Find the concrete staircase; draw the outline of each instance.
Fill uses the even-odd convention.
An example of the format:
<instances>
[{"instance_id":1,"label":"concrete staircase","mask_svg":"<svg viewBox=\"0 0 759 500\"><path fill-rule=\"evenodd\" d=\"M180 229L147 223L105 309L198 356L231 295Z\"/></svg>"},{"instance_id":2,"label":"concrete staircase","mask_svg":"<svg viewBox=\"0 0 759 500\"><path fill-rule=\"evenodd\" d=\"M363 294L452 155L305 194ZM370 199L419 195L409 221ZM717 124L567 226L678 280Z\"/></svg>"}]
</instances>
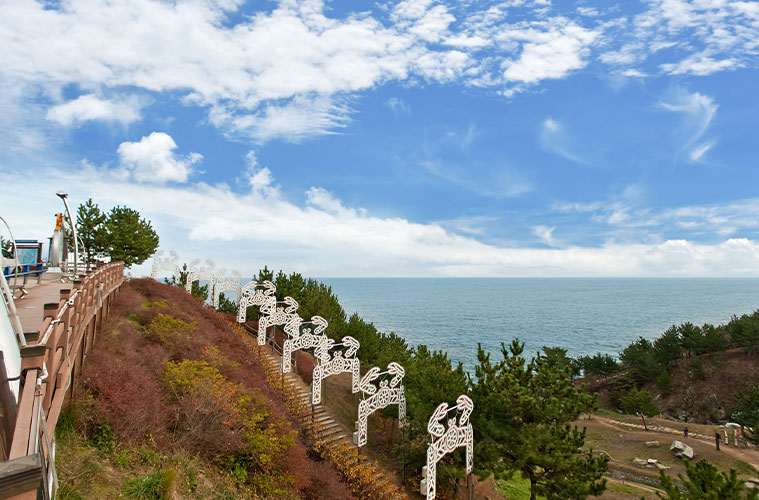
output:
<instances>
[{"instance_id":1,"label":"concrete staircase","mask_svg":"<svg viewBox=\"0 0 759 500\"><path fill-rule=\"evenodd\" d=\"M317 424L318 428L317 439L322 440L328 447L338 446L342 444L352 448L357 448L352 441L352 431L348 430L345 426L336 421L324 405L318 404L313 406L313 414L308 415L301 419L299 423L303 425L308 424L311 419ZM303 379L292 371L284 375L284 382L302 401L304 405L310 406L310 393L311 389L303 380ZM282 357L268 348L264 348L259 352L280 367Z\"/></svg>"}]
</instances>

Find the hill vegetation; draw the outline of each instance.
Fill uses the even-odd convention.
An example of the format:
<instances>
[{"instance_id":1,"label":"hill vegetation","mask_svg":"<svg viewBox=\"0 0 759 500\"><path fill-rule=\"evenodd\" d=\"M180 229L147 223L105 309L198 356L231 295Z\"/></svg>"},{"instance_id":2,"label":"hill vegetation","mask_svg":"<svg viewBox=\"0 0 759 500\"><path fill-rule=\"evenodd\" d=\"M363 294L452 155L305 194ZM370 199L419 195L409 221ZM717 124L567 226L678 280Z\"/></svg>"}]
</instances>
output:
<instances>
[{"instance_id":1,"label":"hill vegetation","mask_svg":"<svg viewBox=\"0 0 759 500\"><path fill-rule=\"evenodd\" d=\"M584 374L589 388L599 392L602 403L613 408L650 414L652 405L673 419L709 423L732 420L744 425L747 438L756 442L759 438L752 430L759 428L759 414L752 410L759 401L759 374L755 369L755 358L759 343L759 311L734 317L726 325L705 324L699 327L690 323L672 326L654 341L641 337L619 353L619 361L612 356L599 353L593 356L583 356L571 361L574 375ZM642 396L644 392L651 396L647 402Z\"/></svg>"},{"instance_id":2,"label":"hill vegetation","mask_svg":"<svg viewBox=\"0 0 759 500\"><path fill-rule=\"evenodd\" d=\"M264 368L255 361L240 330L231 326L221 314L203 306L181 289L146 280L133 280L123 286L75 390L75 397L58 430L58 461L62 499L128 498L143 499L196 498L227 499L246 498L323 498L323 491L330 491L330 498L353 498L349 487L327 462L311 460L282 399L267 386Z\"/></svg>"}]
</instances>

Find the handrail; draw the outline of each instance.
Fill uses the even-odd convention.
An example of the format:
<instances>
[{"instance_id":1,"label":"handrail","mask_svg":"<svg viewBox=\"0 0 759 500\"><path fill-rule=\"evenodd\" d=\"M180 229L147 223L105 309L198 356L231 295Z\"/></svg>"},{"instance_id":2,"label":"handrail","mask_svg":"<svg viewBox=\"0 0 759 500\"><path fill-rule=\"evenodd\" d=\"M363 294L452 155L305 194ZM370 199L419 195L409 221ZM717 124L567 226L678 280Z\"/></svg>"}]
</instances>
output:
<instances>
[{"instance_id":1,"label":"handrail","mask_svg":"<svg viewBox=\"0 0 759 500\"><path fill-rule=\"evenodd\" d=\"M103 318L107 315L112 295L121 285L124 279L123 262L113 262L95 269L73 282L73 290L61 290L61 301L46 308L41 322L38 341L22 348L22 373L21 378L24 383L17 409L16 425L10 445L9 460L40 453L45 477L41 479L44 486L42 498L52 498L57 490L57 476L55 470L55 445L54 430L66 395L72 383L72 377L78 374L85 355L91 344Z\"/></svg>"}]
</instances>

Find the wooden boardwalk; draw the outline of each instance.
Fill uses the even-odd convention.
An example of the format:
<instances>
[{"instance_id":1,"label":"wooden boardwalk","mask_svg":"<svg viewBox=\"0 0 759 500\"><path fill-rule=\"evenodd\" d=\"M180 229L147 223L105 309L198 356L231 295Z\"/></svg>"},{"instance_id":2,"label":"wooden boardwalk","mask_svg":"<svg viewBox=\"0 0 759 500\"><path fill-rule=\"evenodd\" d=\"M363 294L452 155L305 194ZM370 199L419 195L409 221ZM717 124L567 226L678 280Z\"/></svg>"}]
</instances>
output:
<instances>
[{"instance_id":1,"label":"wooden boardwalk","mask_svg":"<svg viewBox=\"0 0 759 500\"><path fill-rule=\"evenodd\" d=\"M60 274L47 273L42 275L40 284L28 284L24 286L29 293L23 297L15 299L15 306L24 331L26 332L37 331L43 322L43 316L44 305L50 303L55 303L57 308L61 295L61 290L66 290L71 291L75 285L71 282L60 282Z\"/></svg>"}]
</instances>

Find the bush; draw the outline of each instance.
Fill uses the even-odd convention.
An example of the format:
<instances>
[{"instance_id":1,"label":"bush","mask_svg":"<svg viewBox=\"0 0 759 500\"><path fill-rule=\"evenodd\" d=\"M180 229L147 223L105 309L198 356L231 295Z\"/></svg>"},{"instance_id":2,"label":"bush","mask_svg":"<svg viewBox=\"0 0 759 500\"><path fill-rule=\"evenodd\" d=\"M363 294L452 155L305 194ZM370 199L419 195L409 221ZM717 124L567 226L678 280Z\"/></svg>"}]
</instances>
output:
<instances>
[{"instance_id":1,"label":"bush","mask_svg":"<svg viewBox=\"0 0 759 500\"><path fill-rule=\"evenodd\" d=\"M168 468L164 470L160 470L146 476L137 478L127 483L123 489L125 495L130 498L138 500L167 500L171 498L176 488L177 472L174 468Z\"/></svg>"}]
</instances>

